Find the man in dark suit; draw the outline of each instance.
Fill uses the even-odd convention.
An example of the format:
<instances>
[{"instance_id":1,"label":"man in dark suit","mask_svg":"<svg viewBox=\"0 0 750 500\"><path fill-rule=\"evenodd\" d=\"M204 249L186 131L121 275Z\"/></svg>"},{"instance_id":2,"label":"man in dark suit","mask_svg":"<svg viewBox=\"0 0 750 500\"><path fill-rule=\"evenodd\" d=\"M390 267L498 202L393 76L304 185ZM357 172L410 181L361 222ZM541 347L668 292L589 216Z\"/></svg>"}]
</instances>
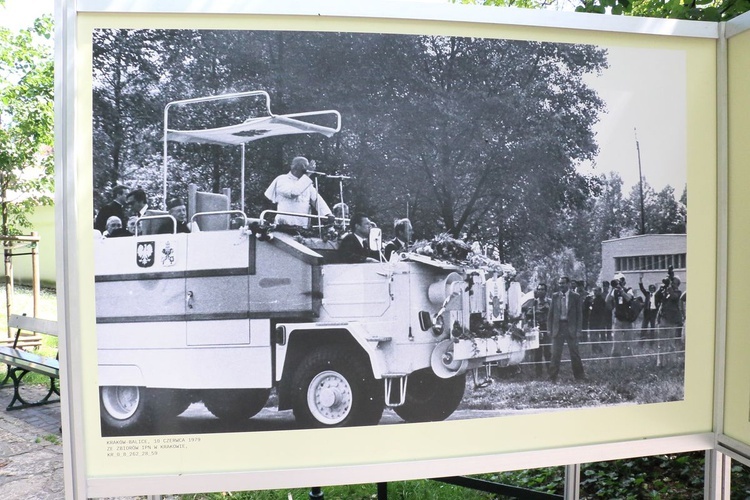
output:
<instances>
[{"instance_id":1,"label":"man in dark suit","mask_svg":"<svg viewBox=\"0 0 750 500\"><path fill-rule=\"evenodd\" d=\"M172 219L164 219L156 230L156 234L187 233L191 233L196 226L193 226L189 223L187 223L187 212L185 203L183 202L181 198L171 198L167 204L167 209L169 213L174 219L176 223L176 230Z\"/></svg>"},{"instance_id":2,"label":"man in dark suit","mask_svg":"<svg viewBox=\"0 0 750 500\"><path fill-rule=\"evenodd\" d=\"M339 244L338 253L340 261L344 263L352 263L379 262L378 256L377 252L369 250L369 235L372 224L368 217L363 214L354 214L350 221L350 226L351 232L344 236Z\"/></svg>"},{"instance_id":3,"label":"man in dark suit","mask_svg":"<svg viewBox=\"0 0 750 500\"><path fill-rule=\"evenodd\" d=\"M103 234L107 229L107 220L113 216L117 216L121 221L121 227L127 226L127 218L124 208L129 191L129 187L122 185L117 185L112 189L113 201L101 207L95 219L94 228L98 230Z\"/></svg>"},{"instance_id":4,"label":"man in dark suit","mask_svg":"<svg viewBox=\"0 0 750 500\"><path fill-rule=\"evenodd\" d=\"M559 291L553 294L548 315L547 323L552 341L552 357L549 369L549 376L551 381L557 381L562 353L565 342L567 342L570 355L573 373L576 380L584 380L585 376L578 346L578 339L582 330L582 303L580 295L570 289L570 279L564 276L558 279Z\"/></svg>"},{"instance_id":5,"label":"man in dark suit","mask_svg":"<svg viewBox=\"0 0 750 500\"><path fill-rule=\"evenodd\" d=\"M404 218L394 221L394 231L395 237L386 244L383 250L385 260L389 261L394 252L398 253L406 249L411 239L413 231L410 219Z\"/></svg>"},{"instance_id":6,"label":"man in dark suit","mask_svg":"<svg viewBox=\"0 0 750 500\"><path fill-rule=\"evenodd\" d=\"M657 300L656 286L652 284L646 289L643 284L642 275L639 280L639 286L644 298L644 304L641 328L641 339L649 339L654 338L654 334L657 314L660 304Z\"/></svg>"}]
</instances>

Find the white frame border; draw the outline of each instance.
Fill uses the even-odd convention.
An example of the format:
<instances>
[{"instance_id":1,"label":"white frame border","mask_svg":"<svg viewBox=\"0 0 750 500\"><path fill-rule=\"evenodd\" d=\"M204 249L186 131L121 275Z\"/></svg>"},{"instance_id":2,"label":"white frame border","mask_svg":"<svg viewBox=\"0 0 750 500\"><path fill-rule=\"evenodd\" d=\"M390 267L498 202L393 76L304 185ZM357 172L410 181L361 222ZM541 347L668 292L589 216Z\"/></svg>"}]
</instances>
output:
<instances>
[{"instance_id":1,"label":"white frame border","mask_svg":"<svg viewBox=\"0 0 750 500\"><path fill-rule=\"evenodd\" d=\"M74 262L65 257L77 255L78 245L77 235L66 228L67 222L78 228L78 217L73 202L62 193L76 193L76 169L63 166L76 164L76 141L73 135L75 122L76 26L78 13L201 14L238 14L316 16L403 19L491 24L714 39L722 39L718 23L640 18L616 16L446 4L391 2L356 3L337 0L298 3L293 0L198 0L187 3L181 0L55 0L56 46L56 178L58 189L56 215L58 246L57 256L60 318L63 401L61 409L64 430L68 443L64 452L66 497L79 498L118 495L158 494L167 491L178 493L278 488L281 482L291 487L337 484L345 477L347 483L371 483L379 476L392 481L558 465L660 454L716 449L716 433L707 433L505 454L351 466L208 474L170 475L139 477L86 477L82 398L74 397L82 392L82 373L80 365L72 361L82 349L78 339L66 333L80 331L81 318L69 310L71 290L80 290L81 285ZM725 265L725 254L719 253L719 261ZM717 298L717 307L722 306L721 298ZM717 318L717 333L722 328ZM726 242L720 238L720 250ZM716 387L724 387L722 378Z\"/></svg>"},{"instance_id":2,"label":"white frame border","mask_svg":"<svg viewBox=\"0 0 750 500\"><path fill-rule=\"evenodd\" d=\"M718 23L698 21L686 21L670 19L659 19L514 8L504 8L444 3L425 3L388 0L361 2L352 2L345 0L313 1L301 2L293 0L197 0L189 2L182 0L108 0L78 0L78 12L177 14L243 14L347 17L426 20L557 28L594 31L708 38L719 38Z\"/></svg>"},{"instance_id":3,"label":"white frame border","mask_svg":"<svg viewBox=\"0 0 750 500\"><path fill-rule=\"evenodd\" d=\"M719 219L718 224L719 234L718 261L723 265L717 270L717 336L715 406L715 421L714 426L717 438L716 450L733 458L750 467L750 444L739 441L724 434L725 402L726 381L724 368L726 356L727 273L728 255L728 171L729 167L728 162L728 85L727 44L728 39L750 30L750 11L723 24L720 40L719 64L717 70L718 93L720 97L718 110L721 114L717 129L717 136L719 140L719 156L718 160L719 174Z\"/></svg>"},{"instance_id":4,"label":"white frame border","mask_svg":"<svg viewBox=\"0 0 750 500\"><path fill-rule=\"evenodd\" d=\"M238 491L276 489L281 481L286 484L285 488L305 488L314 485L358 484L375 482L372 478L387 476L389 482L485 473L507 470L570 465L573 454L580 463L585 463L670 453L678 453L714 449L715 437L713 433L610 443L577 447L540 450L529 452L391 463L334 467L210 474L155 476L132 478L96 478L88 480L89 496L100 497L111 495L114 490L119 495L140 495L167 491L172 494L185 494L200 491Z\"/></svg>"}]
</instances>

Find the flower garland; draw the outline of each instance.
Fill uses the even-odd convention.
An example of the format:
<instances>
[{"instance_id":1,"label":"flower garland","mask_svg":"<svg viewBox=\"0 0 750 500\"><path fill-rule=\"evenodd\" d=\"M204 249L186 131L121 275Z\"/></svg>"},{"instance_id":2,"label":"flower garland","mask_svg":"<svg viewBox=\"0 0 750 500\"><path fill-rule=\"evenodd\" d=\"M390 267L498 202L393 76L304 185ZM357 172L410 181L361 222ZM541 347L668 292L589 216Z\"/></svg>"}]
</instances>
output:
<instances>
[{"instance_id":1,"label":"flower garland","mask_svg":"<svg viewBox=\"0 0 750 500\"><path fill-rule=\"evenodd\" d=\"M500 262L484 255L478 242L471 245L461 240L454 238L446 233L442 233L431 240L419 240L412 245L411 251L417 254L428 256L437 260L441 260L464 268L479 269L501 276L507 281L511 281L516 276L516 270L512 265Z\"/></svg>"}]
</instances>

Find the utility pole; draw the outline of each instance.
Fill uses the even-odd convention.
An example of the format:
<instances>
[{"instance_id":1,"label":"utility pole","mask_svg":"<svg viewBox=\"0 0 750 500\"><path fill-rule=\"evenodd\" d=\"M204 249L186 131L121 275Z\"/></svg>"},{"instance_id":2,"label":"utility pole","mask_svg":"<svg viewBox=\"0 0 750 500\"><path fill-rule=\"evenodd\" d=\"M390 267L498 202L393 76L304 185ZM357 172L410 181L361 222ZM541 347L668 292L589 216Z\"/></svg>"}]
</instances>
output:
<instances>
[{"instance_id":1,"label":"utility pole","mask_svg":"<svg viewBox=\"0 0 750 500\"><path fill-rule=\"evenodd\" d=\"M639 180L640 204L640 233L641 235L645 234L645 213L644 202L643 183L643 179L641 161L639 142L637 136L637 131L634 126L634 131L637 153L638 160Z\"/></svg>"}]
</instances>

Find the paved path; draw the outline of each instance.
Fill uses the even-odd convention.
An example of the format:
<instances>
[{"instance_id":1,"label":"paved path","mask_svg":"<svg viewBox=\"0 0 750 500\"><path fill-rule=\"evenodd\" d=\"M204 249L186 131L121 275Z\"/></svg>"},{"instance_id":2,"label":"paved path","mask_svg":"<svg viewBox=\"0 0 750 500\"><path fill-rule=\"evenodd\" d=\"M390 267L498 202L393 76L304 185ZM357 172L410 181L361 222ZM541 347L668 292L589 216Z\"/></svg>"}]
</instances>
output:
<instances>
[{"instance_id":1,"label":"paved path","mask_svg":"<svg viewBox=\"0 0 750 500\"><path fill-rule=\"evenodd\" d=\"M4 410L12 399L13 389L7 386L0 389L0 497L4 500L51 500L64 498L63 461L63 452L60 428L60 403L53 403L37 407L11 411ZM29 393L42 397L47 392L42 388L31 388Z\"/></svg>"}]
</instances>

